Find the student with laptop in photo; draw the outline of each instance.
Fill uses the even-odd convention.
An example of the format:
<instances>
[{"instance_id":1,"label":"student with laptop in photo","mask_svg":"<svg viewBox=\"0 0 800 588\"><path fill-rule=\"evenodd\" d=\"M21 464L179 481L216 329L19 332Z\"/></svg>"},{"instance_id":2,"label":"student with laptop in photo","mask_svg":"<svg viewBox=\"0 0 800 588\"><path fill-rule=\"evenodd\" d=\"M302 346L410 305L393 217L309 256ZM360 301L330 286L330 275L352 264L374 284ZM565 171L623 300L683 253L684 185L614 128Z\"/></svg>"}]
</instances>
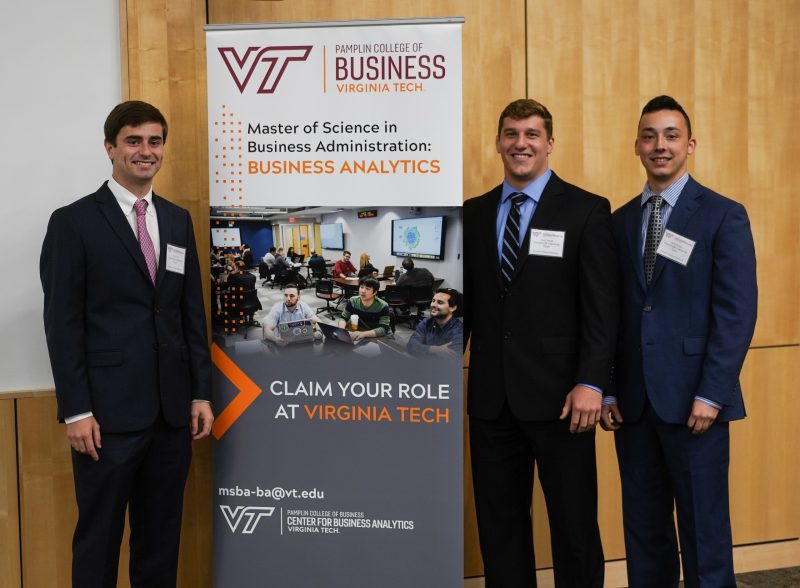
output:
<instances>
[{"instance_id":1,"label":"student with laptop in photo","mask_svg":"<svg viewBox=\"0 0 800 588\"><path fill-rule=\"evenodd\" d=\"M304 302L300 298L300 292L298 286L292 282L284 286L284 300L274 305L268 314L263 324L263 331L264 339L283 346L293 342L301 342L313 340L321 340L322 334L318 328L316 313Z\"/></svg>"},{"instance_id":2,"label":"student with laptop in photo","mask_svg":"<svg viewBox=\"0 0 800 588\"><path fill-rule=\"evenodd\" d=\"M349 299L338 323L339 328L346 328L351 331L351 336L355 342L367 338L383 337L390 332L390 322L389 307L386 302L377 297L380 286L378 280L370 276L362 278L359 282L359 295Z\"/></svg>"},{"instance_id":3,"label":"student with laptop in photo","mask_svg":"<svg viewBox=\"0 0 800 588\"><path fill-rule=\"evenodd\" d=\"M461 305L461 295L457 290L449 288L439 288L434 295L430 307L430 316L421 321L410 338L407 345L407 352L412 355L418 357L424 356L461 358L463 347L463 324L459 319L455 318L455 314Z\"/></svg>"}]
</instances>

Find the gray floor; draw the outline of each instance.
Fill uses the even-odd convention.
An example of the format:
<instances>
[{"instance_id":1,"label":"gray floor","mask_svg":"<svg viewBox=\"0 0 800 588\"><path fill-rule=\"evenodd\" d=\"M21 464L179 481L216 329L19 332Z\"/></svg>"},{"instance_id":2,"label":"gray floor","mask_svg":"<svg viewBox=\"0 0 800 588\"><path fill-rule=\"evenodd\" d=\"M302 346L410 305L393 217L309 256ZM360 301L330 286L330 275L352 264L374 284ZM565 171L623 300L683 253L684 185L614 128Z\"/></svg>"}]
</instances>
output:
<instances>
[{"instance_id":1,"label":"gray floor","mask_svg":"<svg viewBox=\"0 0 800 588\"><path fill-rule=\"evenodd\" d=\"M740 574L736 576L737 584L737 588L796 588L800 587L800 567L794 567L780 569Z\"/></svg>"}]
</instances>

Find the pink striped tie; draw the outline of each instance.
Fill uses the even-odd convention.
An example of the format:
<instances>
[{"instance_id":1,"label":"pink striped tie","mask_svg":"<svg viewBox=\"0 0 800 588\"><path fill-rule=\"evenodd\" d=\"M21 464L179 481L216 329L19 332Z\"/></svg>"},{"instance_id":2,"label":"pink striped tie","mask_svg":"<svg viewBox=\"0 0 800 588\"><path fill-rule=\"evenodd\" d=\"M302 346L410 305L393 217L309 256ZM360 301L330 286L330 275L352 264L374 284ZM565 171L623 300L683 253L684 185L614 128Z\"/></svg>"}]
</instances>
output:
<instances>
[{"instance_id":1,"label":"pink striped tie","mask_svg":"<svg viewBox=\"0 0 800 588\"><path fill-rule=\"evenodd\" d=\"M143 254L150 274L151 280L155 286L156 276L156 259L154 247L146 226L146 209L148 205L147 201L143 199L139 199L134 205L137 217L137 227L138 241Z\"/></svg>"}]
</instances>

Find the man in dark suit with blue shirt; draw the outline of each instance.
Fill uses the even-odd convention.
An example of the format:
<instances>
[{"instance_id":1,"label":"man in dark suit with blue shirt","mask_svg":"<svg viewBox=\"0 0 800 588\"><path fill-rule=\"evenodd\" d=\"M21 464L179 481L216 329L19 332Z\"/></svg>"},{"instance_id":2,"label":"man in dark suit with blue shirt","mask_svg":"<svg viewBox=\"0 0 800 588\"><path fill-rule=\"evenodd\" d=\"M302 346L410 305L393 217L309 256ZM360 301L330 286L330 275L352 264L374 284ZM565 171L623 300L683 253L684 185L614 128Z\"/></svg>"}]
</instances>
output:
<instances>
[{"instance_id":1,"label":"man in dark suit with blue shirt","mask_svg":"<svg viewBox=\"0 0 800 588\"><path fill-rule=\"evenodd\" d=\"M496 147L504 166L505 181L487 193L464 203L464 329L471 345L468 390L470 446L479 535L487 588L530 588L537 585L532 540L531 502L535 464L547 504L556 587L602 588L605 564L597 521L597 490L594 429L600 417L602 396L609 382L617 334L618 302L616 262L609 201L561 180L548 166L554 145L552 116L546 107L533 100L518 100L508 105L499 117Z\"/></svg>"},{"instance_id":2,"label":"man in dark suit with blue shirt","mask_svg":"<svg viewBox=\"0 0 800 588\"><path fill-rule=\"evenodd\" d=\"M52 213L41 254L40 272L44 293L44 321L58 404L58 418L65 422L71 449L79 515L73 541L72 586L83 588L115 588L126 507L130 523L130 582L133 587L175 587L183 494L191 457L191 441L209 435L213 418L210 402L210 363L198 260L191 218L187 211L152 193L152 181L161 166L167 131L167 122L155 106L134 100L115 106L105 122L105 147L112 164L111 178L96 192Z\"/></svg>"},{"instance_id":3,"label":"man in dark suit with blue shirt","mask_svg":"<svg viewBox=\"0 0 800 588\"><path fill-rule=\"evenodd\" d=\"M646 104L640 118L635 148L648 177L643 192L612 215L618 251L622 298L622 318L615 362L613 390L605 397L601 418L603 427L614 431L621 477L628 580L630 587L678 587L680 571L673 512L676 505L685 586L692 587L735 588L728 494L729 437L728 422L745 417L739 374L754 331L757 302L756 270L753 240L745 207L700 185L687 172L687 160L695 149L689 117L676 100L660 95Z\"/></svg>"}]
</instances>

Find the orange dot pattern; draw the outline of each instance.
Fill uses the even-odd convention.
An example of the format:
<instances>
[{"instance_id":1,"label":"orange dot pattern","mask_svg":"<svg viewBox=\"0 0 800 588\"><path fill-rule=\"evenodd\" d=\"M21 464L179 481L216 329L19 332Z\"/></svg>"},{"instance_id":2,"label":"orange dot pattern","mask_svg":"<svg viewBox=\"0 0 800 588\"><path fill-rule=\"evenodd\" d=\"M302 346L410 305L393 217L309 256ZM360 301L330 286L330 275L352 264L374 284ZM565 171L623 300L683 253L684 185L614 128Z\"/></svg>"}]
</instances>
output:
<instances>
[{"instance_id":1,"label":"orange dot pattern","mask_svg":"<svg viewBox=\"0 0 800 588\"><path fill-rule=\"evenodd\" d=\"M221 104L216 117L213 121L213 128L211 132L214 136L212 149L213 165L216 169L214 173L214 180L212 188L215 196L220 196L225 205L231 207L242 207L244 198L243 127L243 123L225 104ZM240 216L244 213L223 213L224 216Z\"/></svg>"}]
</instances>

